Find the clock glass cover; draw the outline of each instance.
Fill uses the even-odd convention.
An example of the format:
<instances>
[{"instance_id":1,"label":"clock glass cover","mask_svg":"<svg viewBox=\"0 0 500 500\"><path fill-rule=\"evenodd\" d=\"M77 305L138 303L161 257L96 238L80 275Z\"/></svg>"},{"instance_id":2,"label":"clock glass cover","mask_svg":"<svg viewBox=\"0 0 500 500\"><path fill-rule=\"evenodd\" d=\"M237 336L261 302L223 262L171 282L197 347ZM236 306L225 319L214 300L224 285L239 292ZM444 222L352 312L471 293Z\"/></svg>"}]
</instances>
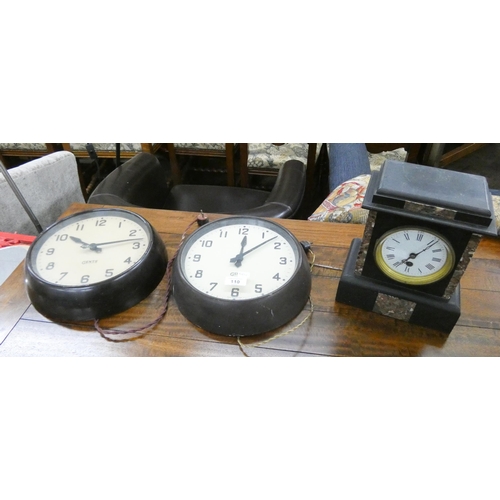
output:
<instances>
[{"instance_id":1,"label":"clock glass cover","mask_svg":"<svg viewBox=\"0 0 500 500\"><path fill-rule=\"evenodd\" d=\"M389 231L382 236L375 245L375 261L382 272L395 281L412 285L424 285L433 283L447 276L454 266L455 258L452 246L442 235L423 227L409 227L397 228Z\"/></svg>"},{"instance_id":2,"label":"clock glass cover","mask_svg":"<svg viewBox=\"0 0 500 500\"><path fill-rule=\"evenodd\" d=\"M116 212L102 211L90 215L86 212L67 220L66 224L58 224L44 234L36 246L36 251L31 254L30 263L34 272L45 281L66 286L79 286L93 284L125 272L137 263L145 253L151 241L151 232L141 219L134 214L123 211Z\"/></svg>"},{"instance_id":3,"label":"clock glass cover","mask_svg":"<svg viewBox=\"0 0 500 500\"><path fill-rule=\"evenodd\" d=\"M165 246L158 234L144 218L128 210L107 208L90 210L74 214L58 221L43 231L31 245L27 255L25 268L27 292L35 308L49 318L61 321L75 321L95 319L109 316L128 309L148 296L160 282L166 270L167 258Z\"/></svg>"},{"instance_id":4,"label":"clock glass cover","mask_svg":"<svg viewBox=\"0 0 500 500\"><path fill-rule=\"evenodd\" d=\"M230 300L245 300L271 293L284 285L295 272L299 263L297 247L290 245L283 232L279 232L271 226L262 226L245 223L219 226L198 235L184 252L182 258L182 270L187 280L193 287L210 296Z\"/></svg>"},{"instance_id":5,"label":"clock glass cover","mask_svg":"<svg viewBox=\"0 0 500 500\"><path fill-rule=\"evenodd\" d=\"M289 231L279 224L262 218L241 216L224 218L202 226L184 242L174 262L173 275L174 297L181 313L191 322L207 331L230 336L254 335L278 328L294 318L304 307L307 302L311 287L311 277L306 255L301 245Z\"/></svg>"}]
</instances>

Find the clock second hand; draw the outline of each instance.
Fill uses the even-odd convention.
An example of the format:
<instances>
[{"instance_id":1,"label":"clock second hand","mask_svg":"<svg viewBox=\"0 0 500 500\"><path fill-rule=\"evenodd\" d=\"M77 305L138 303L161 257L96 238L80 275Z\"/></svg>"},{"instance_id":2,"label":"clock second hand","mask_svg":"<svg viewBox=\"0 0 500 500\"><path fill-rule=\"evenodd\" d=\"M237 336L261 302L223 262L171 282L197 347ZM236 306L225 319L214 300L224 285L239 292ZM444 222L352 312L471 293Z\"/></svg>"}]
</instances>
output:
<instances>
[{"instance_id":1,"label":"clock second hand","mask_svg":"<svg viewBox=\"0 0 500 500\"><path fill-rule=\"evenodd\" d=\"M246 255L270 241L274 240L278 236L275 236L271 238L242 253L241 252L236 256L235 257L230 259L230 263L235 263L236 267L240 267L244 256Z\"/></svg>"}]
</instances>

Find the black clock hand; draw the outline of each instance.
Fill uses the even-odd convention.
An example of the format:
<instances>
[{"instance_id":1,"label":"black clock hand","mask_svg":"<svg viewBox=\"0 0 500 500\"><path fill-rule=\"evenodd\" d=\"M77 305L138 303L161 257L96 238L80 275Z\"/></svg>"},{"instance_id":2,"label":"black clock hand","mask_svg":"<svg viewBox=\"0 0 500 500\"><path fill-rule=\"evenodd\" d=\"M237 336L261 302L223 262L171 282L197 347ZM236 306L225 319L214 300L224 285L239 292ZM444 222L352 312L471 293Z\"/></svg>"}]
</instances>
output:
<instances>
[{"instance_id":1,"label":"black clock hand","mask_svg":"<svg viewBox=\"0 0 500 500\"><path fill-rule=\"evenodd\" d=\"M237 267L239 267L241 264L242 259L243 261L243 250L247 243L247 236L245 235L243 239L242 239L240 252L233 258L232 258L230 262L235 262Z\"/></svg>"},{"instance_id":2,"label":"black clock hand","mask_svg":"<svg viewBox=\"0 0 500 500\"><path fill-rule=\"evenodd\" d=\"M410 253L409 257L401 260L401 263L406 263L410 260L415 259L418 255L432 247L432 246L438 242L438 240L436 239L428 243L427 246L418 252L416 253Z\"/></svg>"},{"instance_id":3,"label":"black clock hand","mask_svg":"<svg viewBox=\"0 0 500 500\"><path fill-rule=\"evenodd\" d=\"M127 239L112 241L109 242L95 243L90 244L91 247L98 247L100 246L112 244L126 242L141 240L144 238L130 238L132 239Z\"/></svg>"},{"instance_id":4,"label":"black clock hand","mask_svg":"<svg viewBox=\"0 0 500 500\"><path fill-rule=\"evenodd\" d=\"M137 238L118 240L107 242L97 243L93 243L89 244L83 241L79 238L70 235L70 239L82 245L82 248L88 248L93 251L100 252L103 250L100 248L100 246L131 241L142 240L142 238Z\"/></svg>"},{"instance_id":5,"label":"black clock hand","mask_svg":"<svg viewBox=\"0 0 500 500\"><path fill-rule=\"evenodd\" d=\"M276 236L273 237L261 243L250 249L245 252L239 254L235 257L230 259L231 264L233 261L237 267L240 267L244 256L255 250L270 241L271 241L278 237Z\"/></svg>"},{"instance_id":6,"label":"black clock hand","mask_svg":"<svg viewBox=\"0 0 500 500\"><path fill-rule=\"evenodd\" d=\"M101 250L103 249L99 248L100 246L113 244L125 242L129 242L134 241L141 240L144 238L134 238L130 239L127 239L111 241L110 242L94 243L90 244L89 247L92 250L99 252L103 251Z\"/></svg>"},{"instance_id":7,"label":"black clock hand","mask_svg":"<svg viewBox=\"0 0 500 500\"><path fill-rule=\"evenodd\" d=\"M72 236L70 236L70 239L75 242L81 244L81 248L91 248L89 249L96 252L100 252L103 250L94 246L96 245L94 244L89 244L85 242L79 238Z\"/></svg>"}]
</instances>

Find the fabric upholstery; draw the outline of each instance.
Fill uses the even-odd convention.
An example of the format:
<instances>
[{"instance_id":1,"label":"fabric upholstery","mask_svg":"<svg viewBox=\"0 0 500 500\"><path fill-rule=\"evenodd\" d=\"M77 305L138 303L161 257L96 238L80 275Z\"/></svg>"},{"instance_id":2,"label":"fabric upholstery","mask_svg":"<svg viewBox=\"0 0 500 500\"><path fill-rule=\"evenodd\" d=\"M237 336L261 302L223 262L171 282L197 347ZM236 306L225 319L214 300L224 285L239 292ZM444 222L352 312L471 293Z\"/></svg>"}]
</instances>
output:
<instances>
[{"instance_id":1,"label":"fabric upholstery","mask_svg":"<svg viewBox=\"0 0 500 500\"><path fill-rule=\"evenodd\" d=\"M191 149L196 149L217 150L225 150L226 143L174 143L174 148Z\"/></svg>"},{"instance_id":2,"label":"fabric upholstery","mask_svg":"<svg viewBox=\"0 0 500 500\"><path fill-rule=\"evenodd\" d=\"M116 143L92 143L93 146L96 152L101 151L116 151ZM142 151L142 147L140 143L120 143L120 147L121 151L125 151L138 152ZM71 149L75 151L86 151L86 143L70 143Z\"/></svg>"},{"instance_id":3,"label":"fabric upholstery","mask_svg":"<svg viewBox=\"0 0 500 500\"><path fill-rule=\"evenodd\" d=\"M336 187L327 197L308 219L315 221L350 223L358 223L365 224L369 212L361 207L370 178L370 174L364 174L348 180ZM393 151L387 151L375 154L368 153L368 157L371 171L379 170L386 159L401 161L405 161L407 154L404 148L400 148Z\"/></svg>"},{"instance_id":4,"label":"fabric upholstery","mask_svg":"<svg viewBox=\"0 0 500 500\"><path fill-rule=\"evenodd\" d=\"M68 207L71 203L78 202L83 203L85 202L81 189L75 156L71 152L62 151L46 155L8 170L11 177L14 181L30 207L44 229L54 222ZM0 172L0 208L1 212L0 225L0 231L4 232L36 235L37 231L26 212L2 174Z\"/></svg>"},{"instance_id":5,"label":"fabric upholstery","mask_svg":"<svg viewBox=\"0 0 500 500\"><path fill-rule=\"evenodd\" d=\"M308 219L312 221L332 222L353 223L365 223L367 219L368 211L361 208L369 181L371 176L370 174L364 174L349 180L343 183L331 192L328 196L316 210Z\"/></svg>"},{"instance_id":6,"label":"fabric upholstery","mask_svg":"<svg viewBox=\"0 0 500 500\"><path fill-rule=\"evenodd\" d=\"M270 143L248 143L248 159L247 164L249 169L279 170L287 160L298 160L307 165L308 149L308 143L286 143L278 146ZM319 143L316 152L316 159L322 146Z\"/></svg>"},{"instance_id":7,"label":"fabric upholstery","mask_svg":"<svg viewBox=\"0 0 500 500\"><path fill-rule=\"evenodd\" d=\"M10 150L33 151L41 151L39 152L47 151L47 147L45 143L0 143L0 150Z\"/></svg>"}]
</instances>

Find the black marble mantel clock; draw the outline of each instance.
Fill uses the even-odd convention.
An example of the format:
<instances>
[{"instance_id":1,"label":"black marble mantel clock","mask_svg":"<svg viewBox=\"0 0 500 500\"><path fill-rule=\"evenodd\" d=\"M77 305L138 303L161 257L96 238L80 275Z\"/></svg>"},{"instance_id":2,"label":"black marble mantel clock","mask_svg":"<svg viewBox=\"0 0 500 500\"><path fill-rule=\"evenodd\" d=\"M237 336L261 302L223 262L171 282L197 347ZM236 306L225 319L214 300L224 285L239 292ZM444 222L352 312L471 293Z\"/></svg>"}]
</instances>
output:
<instances>
[{"instance_id":1,"label":"black marble mantel clock","mask_svg":"<svg viewBox=\"0 0 500 500\"><path fill-rule=\"evenodd\" d=\"M453 329L460 315L460 281L483 234L497 236L492 200L486 179L481 176L402 162L387 160L379 172L373 172L365 197L363 205L369 212L363 237L354 239L350 247L336 296L336 301L394 318L448 333Z\"/></svg>"}]
</instances>

